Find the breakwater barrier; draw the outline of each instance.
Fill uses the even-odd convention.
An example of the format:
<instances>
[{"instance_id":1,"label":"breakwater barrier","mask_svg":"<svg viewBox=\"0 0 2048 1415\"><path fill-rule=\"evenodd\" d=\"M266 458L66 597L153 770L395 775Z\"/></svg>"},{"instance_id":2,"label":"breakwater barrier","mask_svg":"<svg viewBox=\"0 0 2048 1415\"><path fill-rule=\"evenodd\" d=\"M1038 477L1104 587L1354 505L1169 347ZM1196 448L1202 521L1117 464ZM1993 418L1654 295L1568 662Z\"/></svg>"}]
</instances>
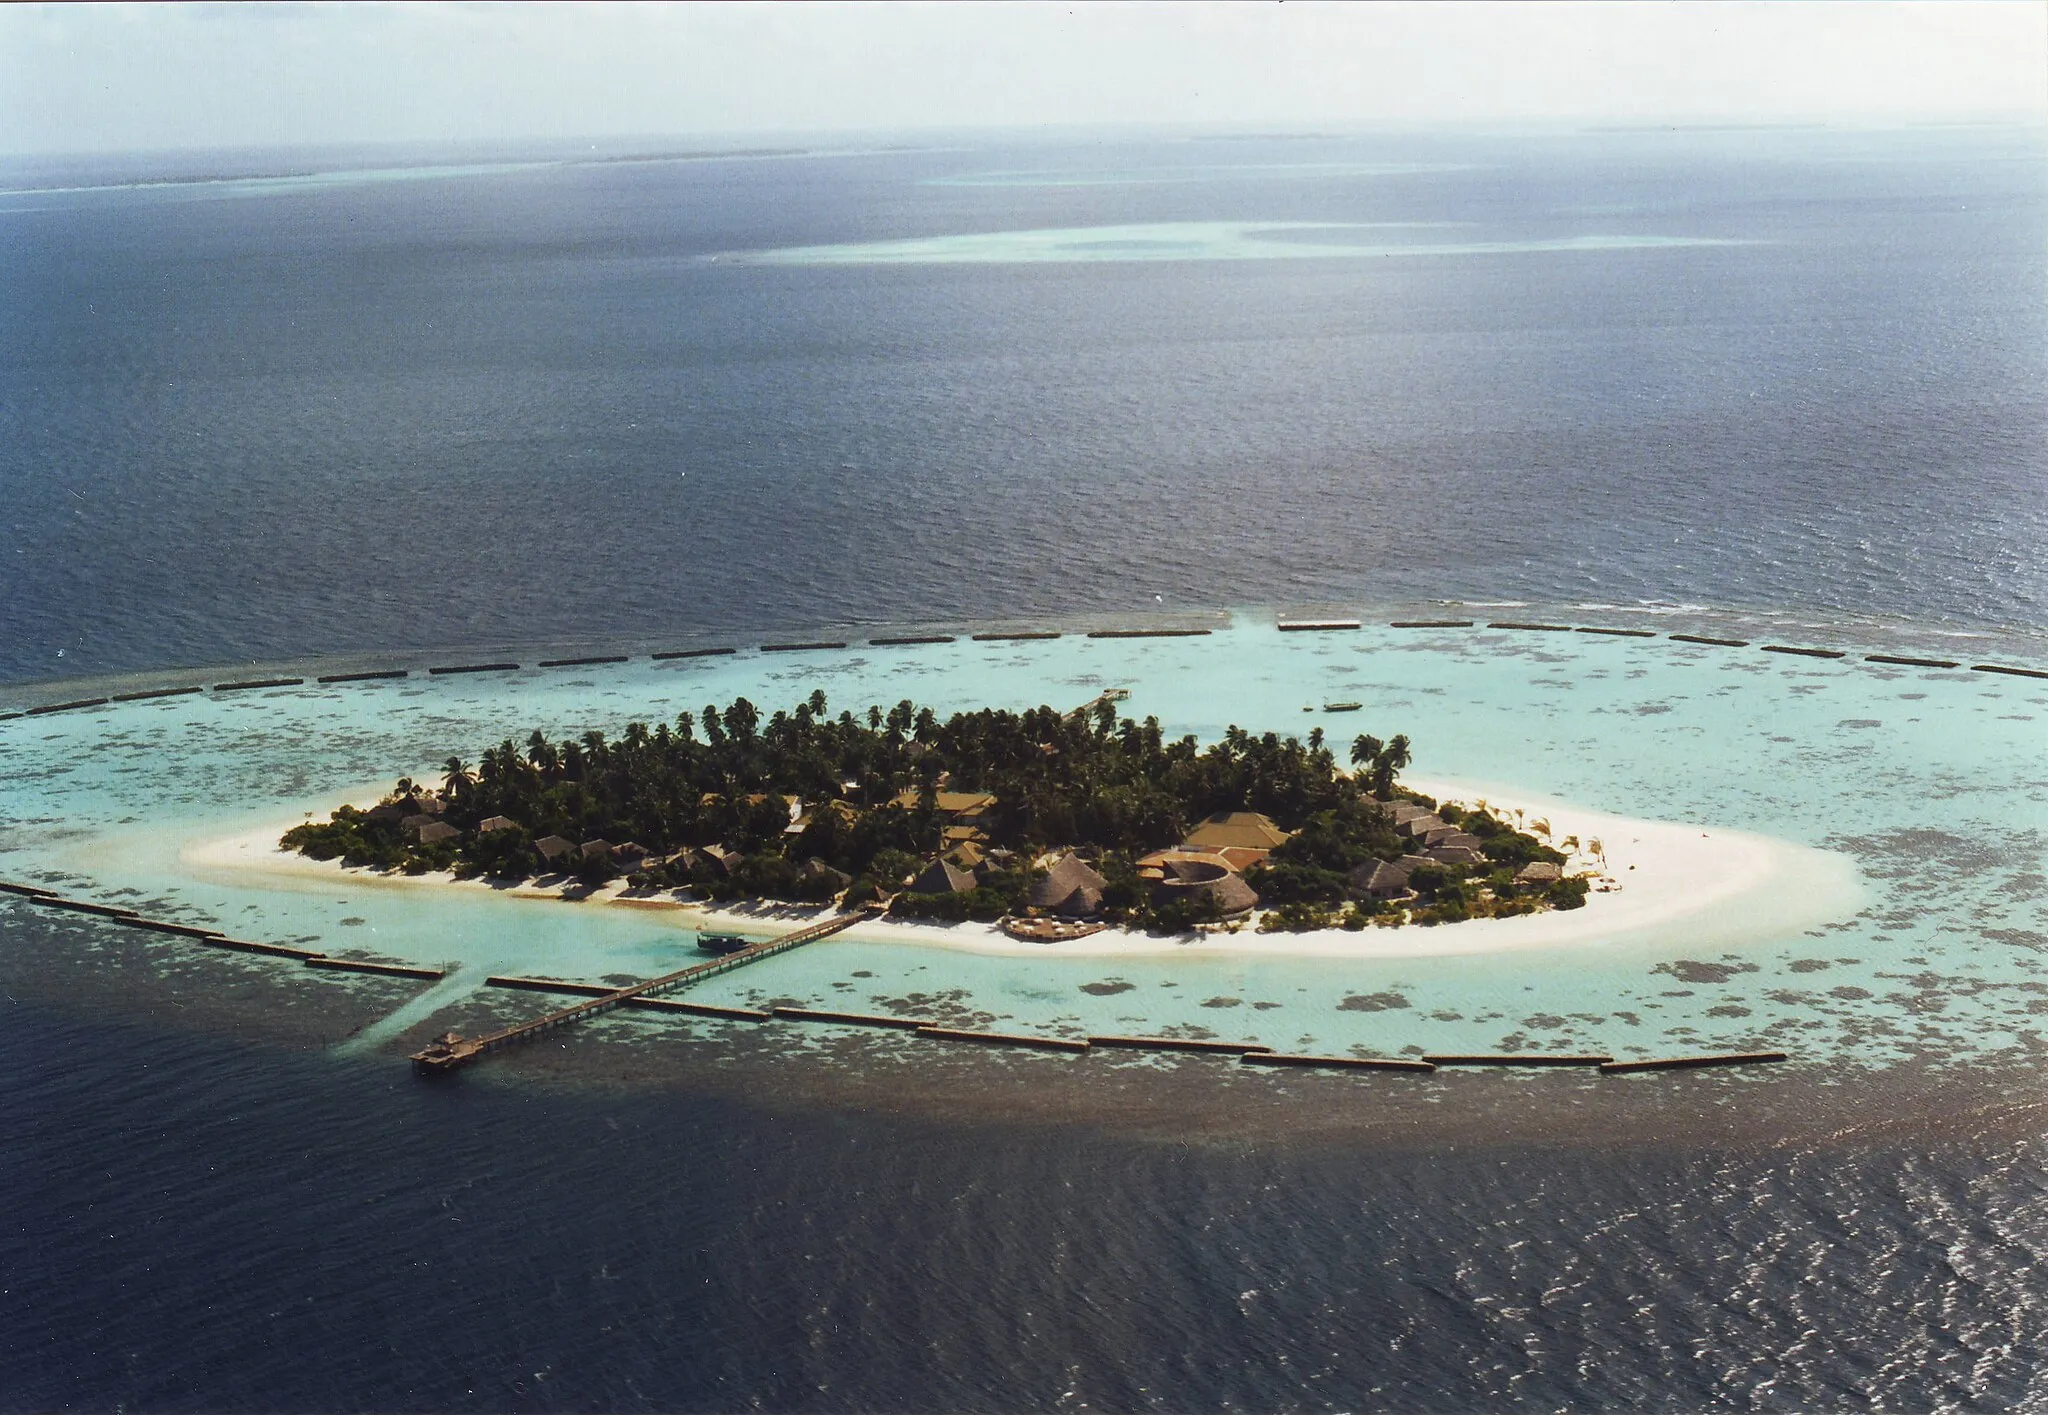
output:
<instances>
[{"instance_id":1,"label":"breakwater barrier","mask_svg":"<svg viewBox=\"0 0 2048 1415\"><path fill-rule=\"evenodd\" d=\"M303 685L305 679L297 677L278 678L234 681L214 684L212 690L216 693L235 691L268 689Z\"/></svg>"},{"instance_id":2,"label":"breakwater barrier","mask_svg":"<svg viewBox=\"0 0 2048 1415\"><path fill-rule=\"evenodd\" d=\"M1238 1055L1250 1053L1270 1053L1272 1048L1262 1044L1216 1040L1150 1036L1109 1035L1091 1036L1087 1039L1091 1047L1102 1048Z\"/></svg>"},{"instance_id":3,"label":"breakwater barrier","mask_svg":"<svg viewBox=\"0 0 2048 1415\"><path fill-rule=\"evenodd\" d=\"M918 1020L885 1015L798 1007L777 1006L771 1010L774 1018L835 1024L878 1027L912 1031L917 1031L931 1024Z\"/></svg>"},{"instance_id":4,"label":"breakwater barrier","mask_svg":"<svg viewBox=\"0 0 2048 1415\"><path fill-rule=\"evenodd\" d=\"M1099 630L1088 632L1087 637L1095 639L1130 639L1208 636L1213 631L1206 628L1166 628L1162 629L1135 629Z\"/></svg>"},{"instance_id":5,"label":"breakwater barrier","mask_svg":"<svg viewBox=\"0 0 2048 1415\"><path fill-rule=\"evenodd\" d=\"M1572 626L1544 623L1517 621L1493 621L1486 626L1490 629L1505 630L1547 632L1572 632Z\"/></svg>"},{"instance_id":6,"label":"breakwater barrier","mask_svg":"<svg viewBox=\"0 0 2048 1415\"><path fill-rule=\"evenodd\" d=\"M1762 645L1760 651L1781 654L1826 659L1840 659L1846 656L1844 651L1807 647L1779 645Z\"/></svg>"},{"instance_id":7,"label":"breakwater barrier","mask_svg":"<svg viewBox=\"0 0 2048 1415\"><path fill-rule=\"evenodd\" d=\"M304 960L306 966L327 970L437 981L447 976L447 970L408 965L336 958L331 956L317 955Z\"/></svg>"},{"instance_id":8,"label":"breakwater barrier","mask_svg":"<svg viewBox=\"0 0 2048 1415\"><path fill-rule=\"evenodd\" d=\"M1987 664L1972 665L1972 671L2040 679L2048 679L2048 671L2029 669L2010 666Z\"/></svg>"},{"instance_id":9,"label":"breakwater barrier","mask_svg":"<svg viewBox=\"0 0 2048 1415\"><path fill-rule=\"evenodd\" d=\"M197 694L205 690L198 686L180 687L139 691L112 695L109 701L115 703L125 703Z\"/></svg>"},{"instance_id":10,"label":"breakwater barrier","mask_svg":"<svg viewBox=\"0 0 2048 1415\"><path fill-rule=\"evenodd\" d=\"M842 641L768 643L760 646L760 652L792 652L846 649L848 644Z\"/></svg>"},{"instance_id":11,"label":"breakwater barrier","mask_svg":"<svg viewBox=\"0 0 2048 1415\"><path fill-rule=\"evenodd\" d=\"M1009 631L999 632L978 633L970 637L976 642L1050 640L1055 640L1063 637L1059 631Z\"/></svg>"},{"instance_id":12,"label":"breakwater barrier","mask_svg":"<svg viewBox=\"0 0 2048 1415\"><path fill-rule=\"evenodd\" d=\"M1636 1060L1606 1061L1597 1068L1604 1074L1609 1074L1784 1062L1789 1059L1786 1053L1778 1051L1721 1053Z\"/></svg>"},{"instance_id":13,"label":"breakwater barrier","mask_svg":"<svg viewBox=\"0 0 2048 1415\"><path fill-rule=\"evenodd\" d=\"M497 662L480 664L431 667L428 671L431 675L439 676L511 671L519 670L521 666L515 662Z\"/></svg>"},{"instance_id":14,"label":"breakwater barrier","mask_svg":"<svg viewBox=\"0 0 2048 1415\"><path fill-rule=\"evenodd\" d=\"M653 660L662 661L733 655L737 653L737 649L732 647L712 647L698 649L656 652L650 655Z\"/></svg>"},{"instance_id":15,"label":"breakwater barrier","mask_svg":"<svg viewBox=\"0 0 2048 1415\"><path fill-rule=\"evenodd\" d=\"M107 706L111 699L104 697L73 700L51 704L29 707L20 715L27 716L45 714Z\"/></svg>"},{"instance_id":16,"label":"breakwater barrier","mask_svg":"<svg viewBox=\"0 0 2048 1415\"><path fill-rule=\"evenodd\" d=\"M1388 627L1399 629L1450 629L1474 627L1474 620L1409 620L1407 621L1392 621Z\"/></svg>"},{"instance_id":17,"label":"breakwater barrier","mask_svg":"<svg viewBox=\"0 0 2048 1415\"><path fill-rule=\"evenodd\" d=\"M1960 666L1956 660L1949 660L1879 654L1865 655L1866 661L1882 664L1943 669L1954 669Z\"/></svg>"},{"instance_id":18,"label":"breakwater barrier","mask_svg":"<svg viewBox=\"0 0 2048 1415\"><path fill-rule=\"evenodd\" d=\"M108 905L50 894L32 898L33 902L46 907L116 919L140 918L136 911L125 907Z\"/></svg>"},{"instance_id":19,"label":"breakwater barrier","mask_svg":"<svg viewBox=\"0 0 2048 1415\"><path fill-rule=\"evenodd\" d=\"M37 886L4 881L0 881L0 891L30 899L39 899L56 897L54 892Z\"/></svg>"},{"instance_id":20,"label":"breakwater barrier","mask_svg":"<svg viewBox=\"0 0 2048 1415\"><path fill-rule=\"evenodd\" d=\"M1600 1066L1612 1061L1612 1057L1601 1054L1508 1053L1495 1054L1425 1054L1422 1060L1436 1067L1541 1067Z\"/></svg>"},{"instance_id":21,"label":"breakwater barrier","mask_svg":"<svg viewBox=\"0 0 2048 1415\"><path fill-rule=\"evenodd\" d=\"M541 668L551 668L600 665L621 663L629 661L629 655L610 655L541 660L537 666Z\"/></svg>"},{"instance_id":22,"label":"breakwater barrier","mask_svg":"<svg viewBox=\"0 0 2048 1415\"><path fill-rule=\"evenodd\" d=\"M877 647L935 645L955 642L955 635L925 635L923 636L894 636L869 639L869 645Z\"/></svg>"},{"instance_id":23,"label":"breakwater barrier","mask_svg":"<svg viewBox=\"0 0 2048 1415\"><path fill-rule=\"evenodd\" d=\"M1289 1054L1266 1052L1248 1052L1241 1057L1241 1064L1284 1067L1323 1068L1433 1073L1437 1067L1430 1061L1393 1058L1364 1058L1334 1055Z\"/></svg>"},{"instance_id":24,"label":"breakwater barrier","mask_svg":"<svg viewBox=\"0 0 2048 1415\"><path fill-rule=\"evenodd\" d=\"M1576 633L1629 638L1656 638L1656 632L1649 630L1594 626L1577 626Z\"/></svg>"},{"instance_id":25,"label":"breakwater barrier","mask_svg":"<svg viewBox=\"0 0 2048 1415\"><path fill-rule=\"evenodd\" d=\"M1304 621L1282 622L1275 625L1279 632L1324 632L1354 630L1360 629L1362 625L1360 621L1352 620L1328 620L1326 621Z\"/></svg>"},{"instance_id":26,"label":"breakwater barrier","mask_svg":"<svg viewBox=\"0 0 2048 1415\"><path fill-rule=\"evenodd\" d=\"M408 670L395 669L352 672L319 676L316 681L322 684L335 684L408 678Z\"/></svg>"},{"instance_id":27,"label":"breakwater barrier","mask_svg":"<svg viewBox=\"0 0 2048 1415\"><path fill-rule=\"evenodd\" d=\"M1087 1052L1091 1044L1085 1039L1060 1038L1042 1035L995 1032L922 1025L917 1030L917 1035L931 1039L1064 1052Z\"/></svg>"},{"instance_id":28,"label":"breakwater barrier","mask_svg":"<svg viewBox=\"0 0 2048 1415\"><path fill-rule=\"evenodd\" d=\"M1674 633L1668 636L1675 641L1699 645L1740 648L1749 646L1749 641L1742 640L1678 633Z\"/></svg>"}]
</instances>

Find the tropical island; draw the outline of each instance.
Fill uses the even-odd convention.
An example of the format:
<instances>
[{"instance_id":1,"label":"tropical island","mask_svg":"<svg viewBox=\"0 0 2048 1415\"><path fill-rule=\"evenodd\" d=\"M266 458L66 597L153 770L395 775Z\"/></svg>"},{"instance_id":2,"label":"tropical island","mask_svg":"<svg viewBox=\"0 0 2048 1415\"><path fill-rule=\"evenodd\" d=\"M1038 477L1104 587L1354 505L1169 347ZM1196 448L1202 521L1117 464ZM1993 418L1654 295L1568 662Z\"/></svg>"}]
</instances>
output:
<instances>
[{"instance_id":1,"label":"tropical island","mask_svg":"<svg viewBox=\"0 0 2048 1415\"><path fill-rule=\"evenodd\" d=\"M1319 728L1303 739L1231 728L1211 746L1119 714L1114 690L1080 709L978 710L940 718L910 701L829 716L825 693L766 718L745 697L661 724L629 723L615 741L597 730L558 743L539 732L483 750L474 768L451 755L439 786L403 779L374 807L346 806L283 835L284 849L378 871L556 883L587 891L621 879L635 893L717 903L764 900L876 908L902 919L998 921L1018 938L1054 940L1113 926L1174 933L1257 918L1262 932L1441 924L1582 907L1589 881L1567 871L1567 853L1479 808L1437 802L1397 782L1412 755L1407 736L1354 738L1345 772Z\"/></svg>"}]
</instances>

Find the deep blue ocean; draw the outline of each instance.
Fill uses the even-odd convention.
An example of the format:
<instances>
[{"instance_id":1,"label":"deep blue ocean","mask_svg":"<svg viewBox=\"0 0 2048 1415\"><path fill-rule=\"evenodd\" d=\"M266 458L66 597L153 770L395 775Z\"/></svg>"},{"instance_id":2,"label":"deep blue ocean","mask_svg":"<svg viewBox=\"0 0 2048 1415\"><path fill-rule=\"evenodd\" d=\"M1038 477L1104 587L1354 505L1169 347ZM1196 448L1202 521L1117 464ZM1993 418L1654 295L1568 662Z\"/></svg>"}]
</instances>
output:
<instances>
[{"instance_id":1,"label":"deep blue ocean","mask_svg":"<svg viewBox=\"0 0 2048 1415\"><path fill-rule=\"evenodd\" d=\"M1429 600L1750 610L1860 626L2048 633L2048 140L2041 130L1923 129L1302 136L977 136L718 157L659 142L589 151L236 153L0 164L0 684L387 649L641 640L674 634ZM2011 1409L2048 1404L2048 1146L2032 1113L1866 1134L1388 1145L984 1117L885 1115L774 1098L570 1084L420 1087L386 1059L350 1061L154 1011L68 1005L45 988L0 1010L0 1408L20 1410L1110 1410Z\"/></svg>"}]
</instances>

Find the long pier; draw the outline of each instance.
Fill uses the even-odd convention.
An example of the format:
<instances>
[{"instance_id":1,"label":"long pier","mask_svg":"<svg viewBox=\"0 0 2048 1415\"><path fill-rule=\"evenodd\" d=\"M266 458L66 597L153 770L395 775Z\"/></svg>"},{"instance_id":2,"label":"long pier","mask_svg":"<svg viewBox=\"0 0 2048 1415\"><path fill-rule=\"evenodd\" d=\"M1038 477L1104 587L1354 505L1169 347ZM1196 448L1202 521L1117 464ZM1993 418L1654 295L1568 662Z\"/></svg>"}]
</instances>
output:
<instances>
[{"instance_id":1,"label":"long pier","mask_svg":"<svg viewBox=\"0 0 2048 1415\"><path fill-rule=\"evenodd\" d=\"M616 990L477 1038L463 1038L451 1032L411 1057L415 1070L422 1075L447 1074L485 1055L608 1012L641 999L650 998L835 934L872 915L865 908L833 916L794 932L733 953Z\"/></svg>"}]
</instances>

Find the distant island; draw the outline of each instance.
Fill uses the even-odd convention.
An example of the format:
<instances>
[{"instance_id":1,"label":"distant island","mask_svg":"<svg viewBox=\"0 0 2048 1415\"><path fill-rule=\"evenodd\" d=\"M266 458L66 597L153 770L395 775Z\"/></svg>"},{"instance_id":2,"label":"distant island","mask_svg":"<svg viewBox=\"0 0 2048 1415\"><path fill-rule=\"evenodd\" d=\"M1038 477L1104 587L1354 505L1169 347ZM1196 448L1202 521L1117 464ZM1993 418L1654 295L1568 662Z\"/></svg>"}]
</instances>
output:
<instances>
[{"instance_id":1,"label":"distant island","mask_svg":"<svg viewBox=\"0 0 2048 1415\"><path fill-rule=\"evenodd\" d=\"M287 831L284 849L381 871L559 883L587 891L623 878L629 892L722 902L768 900L880 907L899 919L992 921L1018 937L1055 940L1113 926L1174 933L1251 917L1262 931L1433 925L1583 906L1589 881L1566 871L1567 854L1483 809L1441 804L1397 784L1412 755L1407 736L1354 738L1345 772L1318 728L1304 739L1232 728L1206 749L1193 735L1167 740L1157 720L1121 716L1115 690L1078 709L982 710L940 718L910 701L831 716L821 690L767 719L745 697L652 727L634 721L614 740L595 730L557 743L539 732L484 749L474 768L452 755L439 785L401 778L384 800Z\"/></svg>"}]
</instances>

